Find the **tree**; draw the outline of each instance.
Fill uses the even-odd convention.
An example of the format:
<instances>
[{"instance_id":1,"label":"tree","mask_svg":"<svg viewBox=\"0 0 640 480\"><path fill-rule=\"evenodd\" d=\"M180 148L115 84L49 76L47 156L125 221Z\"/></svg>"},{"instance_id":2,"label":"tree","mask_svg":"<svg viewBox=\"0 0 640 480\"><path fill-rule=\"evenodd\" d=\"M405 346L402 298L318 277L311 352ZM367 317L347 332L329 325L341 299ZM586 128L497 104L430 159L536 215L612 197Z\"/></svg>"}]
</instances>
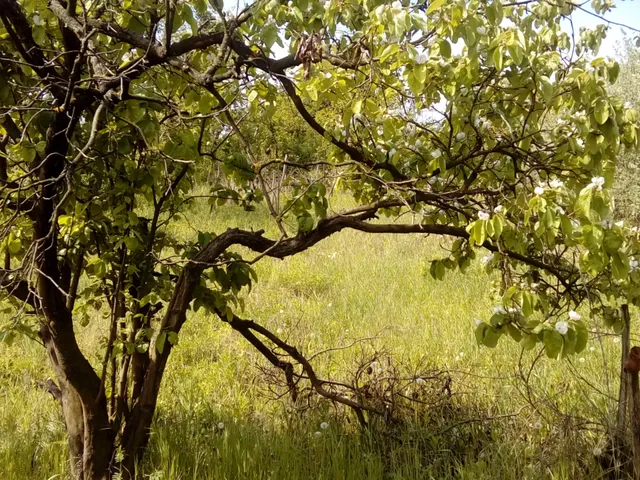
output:
<instances>
[{"instance_id":1,"label":"tree","mask_svg":"<svg viewBox=\"0 0 640 480\"><path fill-rule=\"evenodd\" d=\"M591 310L615 322L614 307L619 297L638 304L637 233L612 222L610 190L619 151L638 145L638 112L606 92L620 71L616 61L586 58L606 34L606 27L572 36L561 29L560 21L580 7L568 1L442 1L326 0L261 1L238 7L215 2L83 1L0 0L0 62L2 222L3 269L0 276L6 310L13 318L1 333L8 342L20 331L39 339L46 349L57 383L50 388L60 401L68 433L72 473L79 479L130 478L147 442L164 370L190 310L204 307L239 332L285 375L293 394L299 381L307 380L319 394L352 407L362 424L377 408L322 381L300 351L254 321L242 318L242 294L256 279L250 263L266 256L285 259L347 228L373 233L430 234L454 238L446 257L432 262L431 275L440 279L448 268L466 269L480 248L488 250L487 268L501 272L503 298L493 317L477 326L477 341L492 347L507 333L528 349L542 342L551 358L584 349L588 329L573 310L587 299ZM269 239L262 231L201 232L189 242L176 241L165 227L191 204L190 186L197 171L215 162L233 182L211 189L214 203L265 201L281 236ZM240 121L247 110L265 119L281 108L283 94L297 112L297 122L311 128L329 149L325 159L302 162L295 158L259 157ZM110 327L102 364L92 366L77 343L73 325L87 321L93 309L105 315ZM337 177L359 206L329 216L324 176ZM286 164L293 173L322 165L314 174L302 175L277 196L266 187L264 170ZM379 215L395 216L411 210L414 223L372 222ZM291 54L275 59L274 44L288 45ZM256 254L246 258L229 249L240 244ZM609 2L594 2L598 15L609 9ZM315 115L324 105L340 114ZM228 148L232 136L243 150Z\"/></svg>"},{"instance_id":2,"label":"tree","mask_svg":"<svg viewBox=\"0 0 640 480\"><path fill-rule=\"evenodd\" d=\"M630 151L620 156L614 186L614 195L616 199L616 210L622 218L637 223L640 218L640 190L635 180L638 175L638 151ZM638 107L638 100L640 92L640 83L637 78L640 73L640 52L632 44L628 37L622 47L621 53L624 59L621 65L620 79L611 89L612 93L622 98L627 106Z\"/></svg>"}]
</instances>

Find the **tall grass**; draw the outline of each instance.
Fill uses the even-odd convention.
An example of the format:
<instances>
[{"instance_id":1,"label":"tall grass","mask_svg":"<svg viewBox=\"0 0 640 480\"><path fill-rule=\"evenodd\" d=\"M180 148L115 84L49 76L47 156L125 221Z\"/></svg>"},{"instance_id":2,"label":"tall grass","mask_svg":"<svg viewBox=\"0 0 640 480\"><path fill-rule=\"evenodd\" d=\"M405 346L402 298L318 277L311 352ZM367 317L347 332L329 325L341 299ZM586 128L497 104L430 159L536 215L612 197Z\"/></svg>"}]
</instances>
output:
<instances>
[{"instance_id":1,"label":"tall grass","mask_svg":"<svg viewBox=\"0 0 640 480\"><path fill-rule=\"evenodd\" d=\"M515 342L503 337L495 350L477 346L474 338L475 318L487 318L496 300L492 296L492 280L475 264L467 274L452 273L439 283L424 274L430 260L441 254L441 240L422 236L372 235L345 230L300 255L284 260L262 259L256 266L260 281L246 297L246 316L280 332L309 357L323 351L313 361L321 377L348 381L359 362L376 354L392 360L403 372L438 371L451 378L451 395L434 390L429 398L438 406L415 406L399 424L374 423L369 431L361 432L350 415L327 402L311 402L312 407L300 412L287 397L276 400L262 368L267 365L257 352L226 325L201 311L191 314L169 363L143 473L149 479L270 479L597 478L602 474L592 450L604 448L604 428L612 415L615 398L619 349L614 336L595 335L600 329L595 319L591 348L569 361L535 360L538 351L523 353ZM0 346L0 479L64 478L68 474L63 420L56 403L34 383L51 375L42 349L34 341L21 340L11 347ZM248 213L234 207L220 207L210 213L208 206L198 203L188 217L170 227L172 234L189 239L197 229L219 233L229 226L270 229L264 210ZM98 317L86 327L79 327L80 343L92 362L100 362L100 340L107 335L106 326Z\"/></svg>"}]
</instances>

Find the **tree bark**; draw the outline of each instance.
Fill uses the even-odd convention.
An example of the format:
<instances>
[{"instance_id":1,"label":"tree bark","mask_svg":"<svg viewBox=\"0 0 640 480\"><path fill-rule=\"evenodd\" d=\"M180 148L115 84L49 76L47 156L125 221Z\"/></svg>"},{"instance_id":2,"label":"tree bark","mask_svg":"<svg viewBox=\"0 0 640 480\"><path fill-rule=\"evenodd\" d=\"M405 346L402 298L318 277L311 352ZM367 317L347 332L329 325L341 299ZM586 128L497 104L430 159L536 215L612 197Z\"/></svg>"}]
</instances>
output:
<instances>
[{"instance_id":1,"label":"tree bark","mask_svg":"<svg viewBox=\"0 0 640 480\"><path fill-rule=\"evenodd\" d=\"M621 446L626 443L627 433L629 429L627 418L627 413L630 408L630 386L631 380L630 373L625 370L625 363L629 357L630 349L630 317L628 304L621 305L621 313L623 322L623 326L621 352L620 379L617 416L616 435L616 442Z\"/></svg>"},{"instance_id":2,"label":"tree bark","mask_svg":"<svg viewBox=\"0 0 640 480\"><path fill-rule=\"evenodd\" d=\"M113 448L113 436L106 408L106 400L98 375L80 349L76 340L71 312L66 304L66 295L61 289L61 274L57 257L57 212L59 197L59 180L65 167L65 157L69 144L66 132L72 129L74 120L67 112L61 112L56 115L47 133L47 145L45 151L45 159L38 170L38 179L41 183L34 218L34 242L36 246L35 261L37 268L37 288L43 320L40 333L62 393L61 403L67 428L73 474L80 480L103 480L109 477L109 464Z\"/></svg>"}]
</instances>

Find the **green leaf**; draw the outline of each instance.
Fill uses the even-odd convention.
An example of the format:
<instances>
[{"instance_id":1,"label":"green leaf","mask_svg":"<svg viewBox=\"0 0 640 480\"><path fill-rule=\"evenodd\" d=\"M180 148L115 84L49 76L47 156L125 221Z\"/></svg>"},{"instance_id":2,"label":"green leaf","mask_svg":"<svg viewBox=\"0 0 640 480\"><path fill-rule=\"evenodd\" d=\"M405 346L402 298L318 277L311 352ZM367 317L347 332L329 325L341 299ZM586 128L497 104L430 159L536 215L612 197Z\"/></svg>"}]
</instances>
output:
<instances>
[{"instance_id":1,"label":"green leaf","mask_svg":"<svg viewBox=\"0 0 640 480\"><path fill-rule=\"evenodd\" d=\"M522 333L516 326L511 323L510 323L506 325L507 330L509 334L516 342L520 342L522 338Z\"/></svg>"},{"instance_id":2,"label":"green leaf","mask_svg":"<svg viewBox=\"0 0 640 480\"><path fill-rule=\"evenodd\" d=\"M479 345L484 345L490 348L495 348L501 335L501 332L495 327L489 325L485 323L480 323L477 327L475 332L476 340Z\"/></svg>"},{"instance_id":3,"label":"green leaf","mask_svg":"<svg viewBox=\"0 0 640 480\"><path fill-rule=\"evenodd\" d=\"M20 239L14 238L12 238L8 243L7 247L10 253L10 254L15 255L19 253L20 253L22 246Z\"/></svg>"},{"instance_id":4,"label":"green leaf","mask_svg":"<svg viewBox=\"0 0 640 480\"><path fill-rule=\"evenodd\" d=\"M171 345L177 345L178 343L179 337L177 332L171 331L169 333L168 331L167 339Z\"/></svg>"},{"instance_id":5,"label":"green leaf","mask_svg":"<svg viewBox=\"0 0 640 480\"><path fill-rule=\"evenodd\" d=\"M424 82L422 82L418 79L413 70L407 77L407 81L412 93L417 96L421 94L423 90L424 86Z\"/></svg>"},{"instance_id":6,"label":"green leaf","mask_svg":"<svg viewBox=\"0 0 640 480\"><path fill-rule=\"evenodd\" d=\"M562 358L566 357L567 355L571 355L575 353L576 338L576 333L574 329L569 329L563 337L563 346L561 354Z\"/></svg>"},{"instance_id":7,"label":"green leaf","mask_svg":"<svg viewBox=\"0 0 640 480\"><path fill-rule=\"evenodd\" d=\"M424 65L417 65L414 67L413 74L418 81L419 81L421 85L424 85L427 75L427 69L426 65L422 64Z\"/></svg>"},{"instance_id":8,"label":"green leaf","mask_svg":"<svg viewBox=\"0 0 640 480\"><path fill-rule=\"evenodd\" d=\"M314 226L314 222L313 218L309 215L302 215L297 218L298 223L299 231L304 232L308 232L312 230Z\"/></svg>"},{"instance_id":9,"label":"green leaf","mask_svg":"<svg viewBox=\"0 0 640 480\"><path fill-rule=\"evenodd\" d=\"M494 348L496 347L501 335L500 331L496 327L488 326L485 330L484 337L482 343L486 346L490 348Z\"/></svg>"},{"instance_id":10,"label":"green leaf","mask_svg":"<svg viewBox=\"0 0 640 480\"><path fill-rule=\"evenodd\" d=\"M609 107L608 103L604 100L598 100L595 106L594 112L595 120L600 124L604 124L608 120L609 116Z\"/></svg>"},{"instance_id":11,"label":"green leaf","mask_svg":"<svg viewBox=\"0 0 640 480\"><path fill-rule=\"evenodd\" d=\"M524 291L522 294L522 314L526 317L532 316L534 309L534 300L533 296L530 292Z\"/></svg>"},{"instance_id":12,"label":"green leaf","mask_svg":"<svg viewBox=\"0 0 640 480\"><path fill-rule=\"evenodd\" d=\"M443 6L446 2L446 0L433 0L430 4L426 12L428 16L429 14L434 12Z\"/></svg>"},{"instance_id":13,"label":"green leaf","mask_svg":"<svg viewBox=\"0 0 640 480\"><path fill-rule=\"evenodd\" d=\"M576 332L576 341L574 349L575 349L575 353L579 353L584 350L587 344L588 340L588 331L586 326L584 322L580 321L576 321L573 326Z\"/></svg>"},{"instance_id":14,"label":"green leaf","mask_svg":"<svg viewBox=\"0 0 640 480\"><path fill-rule=\"evenodd\" d=\"M261 37L268 49L271 49L276 42L279 44L281 43L279 38L278 29L276 25L271 23L262 28Z\"/></svg>"},{"instance_id":15,"label":"green leaf","mask_svg":"<svg viewBox=\"0 0 640 480\"><path fill-rule=\"evenodd\" d=\"M440 55L445 58L450 58L452 53L451 46L449 42L445 39L444 39L439 42L440 51Z\"/></svg>"},{"instance_id":16,"label":"green leaf","mask_svg":"<svg viewBox=\"0 0 640 480\"><path fill-rule=\"evenodd\" d=\"M393 55L398 52L400 47L397 43L393 43L388 45L387 45L380 55L380 61L383 62L388 59L391 55Z\"/></svg>"},{"instance_id":17,"label":"green leaf","mask_svg":"<svg viewBox=\"0 0 640 480\"><path fill-rule=\"evenodd\" d=\"M479 220L475 222L473 232L473 240L476 245L481 246L484 242L486 238L485 220Z\"/></svg>"},{"instance_id":18,"label":"green leaf","mask_svg":"<svg viewBox=\"0 0 640 480\"><path fill-rule=\"evenodd\" d=\"M357 99L359 100L356 100L352 103L351 108L352 111L355 115L360 114L360 113L362 109L362 103L363 103L361 99Z\"/></svg>"},{"instance_id":19,"label":"green leaf","mask_svg":"<svg viewBox=\"0 0 640 480\"><path fill-rule=\"evenodd\" d=\"M609 80L612 85L616 82L620 72L620 65L618 62L614 61L612 65L608 68Z\"/></svg>"},{"instance_id":20,"label":"green leaf","mask_svg":"<svg viewBox=\"0 0 640 480\"><path fill-rule=\"evenodd\" d=\"M577 209L579 213L588 218L590 216L592 196L593 189L588 186L583 188L580 193L576 205Z\"/></svg>"},{"instance_id":21,"label":"green leaf","mask_svg":"<svg viewBox=\"0 0 640 480\"><path fill-rule=\"evenodd\" d=\"M445 269L446 271L444 264L439 260L434 260L431 262L430 269L430 275L436 280L441 280L444 278L445 274Z\"/></svg>"},{"instance_id":22,"label":"green leaf","mask_svg":"<svg viewBox=\"0 0 640 480\"><path fill-rule=\"evenodd\" d=\"M558 358L561 352L564 343L562 335L555 330L545 330L543 333L543 342L545 346L545 352L549 358Z\"/></svg>"},{"instance_id":23,"label":"green leaf","mask_svg":"<svg viewBox=\"0 0 640 480\"><path fill-rule=\"evenodd\" d=\"M503 66L503 54L502 49L499 45L497 48L495 48L492 54L492 58L495 66L497 70L501 71Z\"/></svg>"},{"instance_id":24,"label":"green leaf","mask_svg":"<svg viewBox=\"0 0 640 480\"><path fill-rule=\"evenodd\" d=\"M627 256L619 251L616 251L611 258L611 263L612 271L614 278L619 280L623 280L627 278L629 273L629 265Z\"/></svg>"},{"instance_id":25,"label":"green leaf","mask_svg":"<svg viewBox=\"0 0 640 480\"><path fill-rule=\"evenodd\" d=\"M163 332L158 335L158 336L156 340L156 348L159 353L162 354L164 349L166 338L167 340L167 332Z\"/></svg>"},{"instance_id":26,"label":"green leaf","mask_svg":"<svg viewBox=\"0 0 640 480\"><path fill-rule=\"evenodd\" d=\"M536 346L538 338L537 335L529 334L523 334L522 338L520 342L521 347L525 350L531 350Z\"/></svg>"},{"instance_id":27,"label":"green leaf","mask_svg":"<svg viewBox=\"0 0 640 480\"><path fill-rule=\"evenodd\" d=\"M318 101L318 93L316 89L315 85L309 84L306 88L306 92L310 99L314 101Z\"/></svg>"}]
</instances>

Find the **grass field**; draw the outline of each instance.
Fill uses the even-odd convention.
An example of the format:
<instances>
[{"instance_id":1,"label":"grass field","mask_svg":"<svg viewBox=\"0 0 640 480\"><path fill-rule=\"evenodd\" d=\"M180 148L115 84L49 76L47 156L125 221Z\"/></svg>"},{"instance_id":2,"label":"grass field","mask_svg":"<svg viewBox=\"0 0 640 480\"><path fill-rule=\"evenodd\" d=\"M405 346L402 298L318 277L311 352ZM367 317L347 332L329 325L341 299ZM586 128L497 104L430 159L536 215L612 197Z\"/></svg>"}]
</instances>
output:
<instances>
[{"instance_id":1,"label":"grass field","mask_svg":"<svg viewBox=\"0 0 640 480\"><path fill-rule=\"evenodd\" d=\"M246 298L245 316L276 330L308 356L330 349L313 359L321 377L348 382L359 364L377 355L381 377L395 369L406 380L408 397L415 392L425 403L406 410L401 423L373 422L369 431L361 432L351 415L328 402L310 401L310 408L300 409L287 398L276 400L264 370L266 363L254 349L226 325L201 311L192 315L169 362L144 471L145 479L394 479L462 478L466 479L601 478L598 452L605 449L604 430L613 418L620 350L615 336L597 334L601 328L594 319L590 348L571 360L555 361L542 358L530 369L538 351L522 354L516 342L503 337L495 350L475 345L475 318L489 318L492 306L492 281L477 264L465 275L449 274L439 283L424 274L430 260L439 254L440 239L421 236L370 235L343 231L302 254L283 261L263 259L256 266L260 281ZM51 375L43 349L33 341L21 340L10 347L0 346L0 479L66 479L67 466L63 420L56 403L34 383ZM188 218L173 227L175 235L188 237L197 229L221 232L228 226L264 228L268 221L263 211L248 213L234 207L220 207L210 214L207 207L199 204ZM106 336L106 325L97 320L78 331L82 347L93 363L100 363L100 340ZM410 381L412 375L445 372L425 385ZM451 376L451 396L440 391L444 377Z\"/></svg>"}]
</instances>

